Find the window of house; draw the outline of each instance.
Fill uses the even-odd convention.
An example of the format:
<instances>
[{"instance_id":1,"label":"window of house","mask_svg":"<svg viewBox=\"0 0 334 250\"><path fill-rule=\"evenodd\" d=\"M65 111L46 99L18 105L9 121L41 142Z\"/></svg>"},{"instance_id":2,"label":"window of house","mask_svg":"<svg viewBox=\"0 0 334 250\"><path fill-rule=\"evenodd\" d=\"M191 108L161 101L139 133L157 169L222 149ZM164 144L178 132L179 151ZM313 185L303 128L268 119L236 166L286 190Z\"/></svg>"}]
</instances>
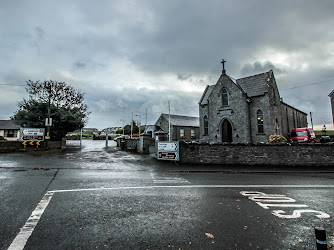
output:
<instances>
[{"instance_id":1,"label":"window of house","mask_svg":"<svg viewBox=\"0 0 334 250\"><path fill-rule=\"evenodd\" d=\"M204 116L204 135L208 135L208 120L207 116Z\"/></svg>"},{"instance_id":2,"label":"window of house","mask_svg":"<svg viewBox=\"0 0 334 250\"><path fill-rule=\"evenodd\" d=\"M194 138L195 136L195 130L193 129L191 129L191 137Z\"/></svg>"},{"instance_id":3,"label":"window of house","mask_svg":"<svg viewBox=\"0 0 334 250\"><path fill-rule=\"evenodd\" d=\"M260 110L258 110L257 113L257 119L258 133L264 133L263 117L263 112Z\"/></svg>"},{"instance_id":4,"label":"window of house","mask_svg":"<svg viewBox=\"0 0 334 250\"><path fill-rule=\"evenodd\" d=\"M222 102L223 106L228 106L229 104L228 96L228 92L227 89L224 88L222 91Z\"/></svg>"},{"instance_id":5,"label":"window of house","mask_svg":"<svg viewBox=\"0 0 334 250\"><path fill-rule=\"evenodd\" d=\"M185 133L184 129L181 128L180 131L180 138L184 138L185 137Z\"/></svg>"},{"instance_id":6,"label":"window of house","mask_svg":"<svg viewBox=\"0 0 334 250\"><path fill-rule=\"evenodd\" d=\"M4 137L17 137L17 130L5 130L4 133Z\"/></svg>"}]
</instances>

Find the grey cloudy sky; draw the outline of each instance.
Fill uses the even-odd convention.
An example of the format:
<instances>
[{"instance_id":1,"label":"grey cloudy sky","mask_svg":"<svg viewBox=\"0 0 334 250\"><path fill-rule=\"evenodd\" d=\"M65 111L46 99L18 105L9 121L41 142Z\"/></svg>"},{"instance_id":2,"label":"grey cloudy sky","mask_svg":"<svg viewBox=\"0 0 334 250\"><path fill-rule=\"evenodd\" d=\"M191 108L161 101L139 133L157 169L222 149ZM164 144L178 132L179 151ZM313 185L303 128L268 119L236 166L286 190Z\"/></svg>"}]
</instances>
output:
<instances>
[{"instance_id":1,"label":"grey cloudy sky","mask_svg":"<svg viewBox=\"0 0 334 250\"><path fill-rule=\"evenodd\" d=\"M193 0L129 0L69 1L1 0L0 15L0 119L7 119L17 110L17 102L27 97L24 85L27 80L49 80L64 81L86 94L85 99L91 113L87 127L95 127L100 129L110 126L121 126L123 118L126 123L130 123L132 111L136 115L141 115L141 123L145 123L147 108L148 124L153 124L162 112L168 113L168 99L171 103L171 112L175 114L198 116L198 103L206 85L211 85L216 83L221 73L220 61L224 58L227 62L225 66L228 75L238 78L260 73L273 69L280 92L285 102L307 113L312 112L314 124L320 126L326 123L328 128L333 129L330 102L328 95L334 87L334 0L314 1L223 0L209 0L205 1ZM301 88L294 87L309 85Z\"/></svg>"}]
</instances>

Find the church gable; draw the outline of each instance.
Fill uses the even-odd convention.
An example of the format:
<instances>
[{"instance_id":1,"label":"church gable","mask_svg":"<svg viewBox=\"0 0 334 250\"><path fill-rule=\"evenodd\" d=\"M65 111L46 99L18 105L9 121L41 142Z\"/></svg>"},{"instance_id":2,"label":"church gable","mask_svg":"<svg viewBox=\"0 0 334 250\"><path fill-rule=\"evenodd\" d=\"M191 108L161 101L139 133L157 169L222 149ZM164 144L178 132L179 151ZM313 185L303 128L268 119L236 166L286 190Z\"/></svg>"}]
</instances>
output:
<instances>
[{"instance_id":1,"label":"church gable","mask_svg":"<svg viewBox=\"0 0 334 250\"><path fill-rule=\"evenodd\" d=\"M240 101L240 96L243 92L242 88L227 75L222 75L217 82L216 85L211 86L210 92L211 93L206 95L208 99L210 104L216 105L221 108L226 108L230 106L231 106L231 102L236 101Z\"/></svg>"}]
</instances>

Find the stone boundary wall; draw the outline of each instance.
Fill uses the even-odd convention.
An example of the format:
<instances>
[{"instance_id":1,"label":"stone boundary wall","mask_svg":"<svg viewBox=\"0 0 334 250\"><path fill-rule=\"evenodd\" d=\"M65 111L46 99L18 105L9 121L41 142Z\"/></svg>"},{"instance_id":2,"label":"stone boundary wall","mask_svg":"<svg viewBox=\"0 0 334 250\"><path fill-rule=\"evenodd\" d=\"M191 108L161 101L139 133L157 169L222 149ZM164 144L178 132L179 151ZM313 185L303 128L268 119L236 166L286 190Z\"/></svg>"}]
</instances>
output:
<instances>
[{"instance_id":1,"label":"stone boundary wall","mask_svg":"<svg viewBox=\"0 0 334 250\"><path fill-rule=\"evenodd\" d=\"M34 141L34 145L32 146L28 144L25 150L22 142L18 141L0 141L0 153L22 152L39 151L46 151L46 145L46 141L40 142L40 144L37 149ZM47 150L58 149L65 149L66 147L66 139L64 138L63 137L62 141L48 141L48 148Z\"/></svg>"},{"instance_id":2,"label":"stone boundary wall","mask_svg":"<svg viewBox=\"0 0 334 250\"><path fill-rule=\"evenodd\" d=\"M334 167L334 144L307 144L260 144L256 145L242 144L219 144L197 143L190 143L180 142L180 163L201 164L239 165L247 165L251 166L262 165L293 166L330 166Z\"/></svg>"}]
</instances>

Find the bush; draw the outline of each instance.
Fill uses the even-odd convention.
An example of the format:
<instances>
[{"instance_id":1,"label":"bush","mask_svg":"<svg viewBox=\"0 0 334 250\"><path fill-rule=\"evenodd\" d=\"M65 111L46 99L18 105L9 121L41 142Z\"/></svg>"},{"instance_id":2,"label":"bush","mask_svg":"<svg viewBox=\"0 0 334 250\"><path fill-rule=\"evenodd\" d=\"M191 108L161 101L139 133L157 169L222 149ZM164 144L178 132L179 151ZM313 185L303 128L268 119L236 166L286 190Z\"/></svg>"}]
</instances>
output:
<instances>
[{"instance_id":1,"label":"bush","mask_svg":"<svg viewBox=\"0 0 334 250\"><path fill-rule=\"evenodd\" d=\"M284 136L278 135L273 135L269 136L269 143L274 143L287 142L287 140Z\"/></svg>"}]
</instances>

